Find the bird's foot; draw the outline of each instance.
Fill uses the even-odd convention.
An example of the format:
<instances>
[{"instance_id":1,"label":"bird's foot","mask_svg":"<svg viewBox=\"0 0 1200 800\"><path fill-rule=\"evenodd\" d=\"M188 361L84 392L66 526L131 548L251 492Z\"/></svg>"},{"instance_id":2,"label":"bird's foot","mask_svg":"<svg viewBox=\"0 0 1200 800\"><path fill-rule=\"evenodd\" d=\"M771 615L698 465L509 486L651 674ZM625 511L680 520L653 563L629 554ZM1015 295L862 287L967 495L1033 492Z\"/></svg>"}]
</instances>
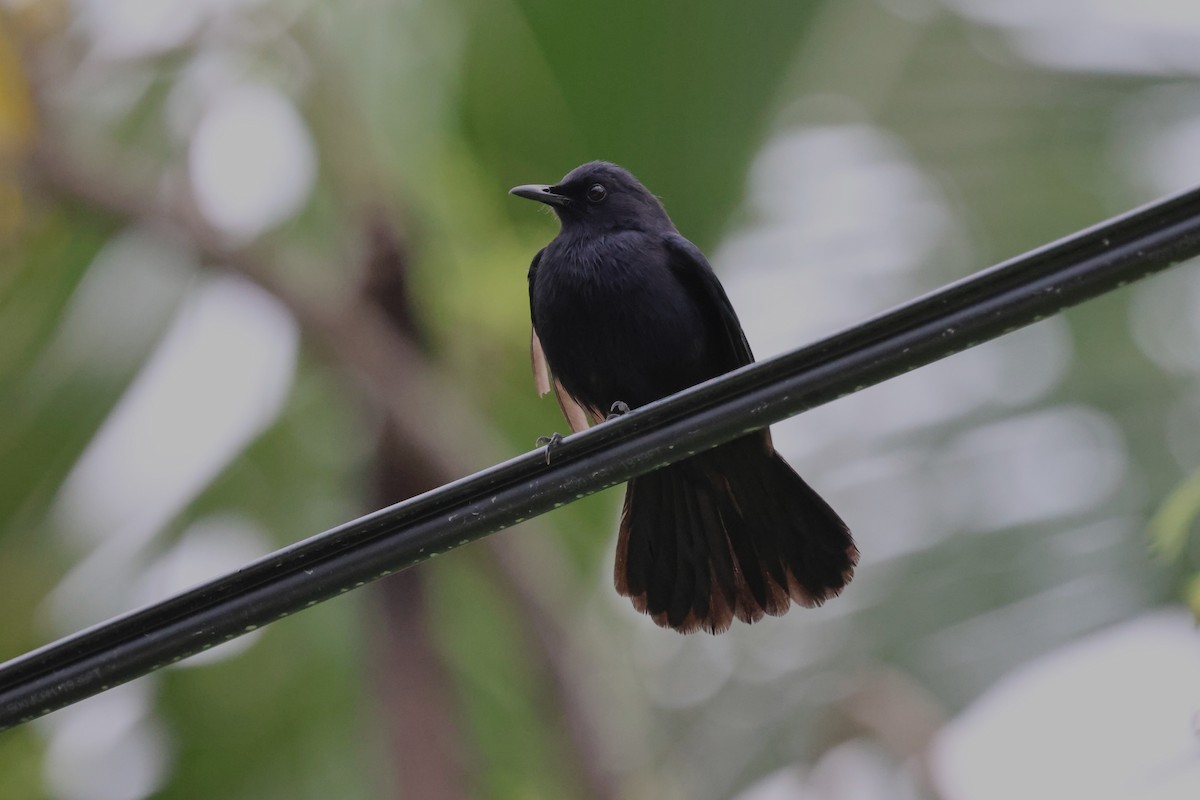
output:
<instances>
[{"instance_id":1,"label":"bird's foot","mask_svg":"<svg viewBox=\"0 0 1200 800\"><path fill-rule=\"evenodd\" d=\"M605 418L605 421L621 416L630 412L630 408L628 404L622 401L615 401L612 405L608 413Z\"/></svg>"},{"instance_id":2,"label":"bird's foot","mask_svg":"<svg viewBox=\"0 0 1200 800\"><path fill-rule=\"evenodd\" d=\"M545 462L548 466L551 462L552 450L558 447L564 438L559 432L555 432L551 435L538 437L534 445L540 447L545 447Z\"/></svg>"}]
</instances>

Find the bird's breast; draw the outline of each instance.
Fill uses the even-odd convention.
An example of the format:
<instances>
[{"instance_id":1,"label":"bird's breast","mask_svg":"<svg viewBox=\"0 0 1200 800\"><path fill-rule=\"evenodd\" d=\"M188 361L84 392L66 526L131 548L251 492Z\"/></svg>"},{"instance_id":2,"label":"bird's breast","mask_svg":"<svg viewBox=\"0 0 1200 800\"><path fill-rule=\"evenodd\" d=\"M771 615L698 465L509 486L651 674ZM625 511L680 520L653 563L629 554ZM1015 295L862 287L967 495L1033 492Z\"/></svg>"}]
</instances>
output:
<instances>
[{"instance_id":1,"label":"bird's breast","mask_svg":"<svg viewBox=\"0 0 1200 800\"><path fill-rule=\"evenodd\" d=\"M531 299L539 336L551 369L572 395L590 405L606 410L617 400L636 407L710 377L704 365L708 333L699 309L671 270L665 247L633 237L613 237L552 245L543 253Z\"/></svg>"}]
</instances>

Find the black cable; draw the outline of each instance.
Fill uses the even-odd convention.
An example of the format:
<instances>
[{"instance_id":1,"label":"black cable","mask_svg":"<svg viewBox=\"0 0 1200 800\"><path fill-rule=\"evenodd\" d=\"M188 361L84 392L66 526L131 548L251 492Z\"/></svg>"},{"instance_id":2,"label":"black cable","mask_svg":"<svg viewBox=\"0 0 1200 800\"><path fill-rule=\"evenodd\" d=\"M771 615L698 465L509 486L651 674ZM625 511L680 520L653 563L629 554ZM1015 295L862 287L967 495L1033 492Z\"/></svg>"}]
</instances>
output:
<instances>
[{"instance_id":1,"label":"black cable","mask_svg":"<svg viewBox=\"0 0 1200 800\"><path fill-rule=\"evenodd\" d=\"M114 618L0 665L0 730L25 722L192 655L334 596L610 486L1014 330L1200 254L1200 188L1161 200L969 277L814 344L738 370L564 440L554 450L550 466L540 449L291 545L227 575L159 603Z\"/></svg>"}]
</instances>

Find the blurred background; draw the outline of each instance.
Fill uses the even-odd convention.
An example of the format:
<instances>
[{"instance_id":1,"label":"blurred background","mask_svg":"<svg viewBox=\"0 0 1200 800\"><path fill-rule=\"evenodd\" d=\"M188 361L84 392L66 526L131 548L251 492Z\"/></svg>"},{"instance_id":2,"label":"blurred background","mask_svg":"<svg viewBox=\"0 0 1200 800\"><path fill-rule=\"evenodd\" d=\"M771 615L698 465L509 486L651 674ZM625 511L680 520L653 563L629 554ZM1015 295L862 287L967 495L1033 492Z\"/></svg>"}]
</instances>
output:
<instances>
[{"instance_id":1,"label":"blurred background","mask_svg":"<svg viewBox=\"0 0 1200 800\"><path fill-rule=\"evenodd\" d=\"M627 165L663 200L682 232L710 253L760 358L795 347L984 267L1200 180L1200 5L1175 1L765 0L753 4L443 0L0 0L0 660L194 584L293 541L532 448L535 437L565 428L552 398L537 399L528 368L527 263L557 229L551 216L505 194L515 183L552 182L580 162L600 157ZM1194 798L1200 795L1200 648L1186 600L1200 598L1193 520L1200 503L1200 270L1192 263L994 342L777 425L776 445L851 524L863 555L856 580L839 600L715 637L664 632L615 595L610 577L620 490L603 493L0 736L0 798L700 798Z\"/></svg>"}]
</instances>

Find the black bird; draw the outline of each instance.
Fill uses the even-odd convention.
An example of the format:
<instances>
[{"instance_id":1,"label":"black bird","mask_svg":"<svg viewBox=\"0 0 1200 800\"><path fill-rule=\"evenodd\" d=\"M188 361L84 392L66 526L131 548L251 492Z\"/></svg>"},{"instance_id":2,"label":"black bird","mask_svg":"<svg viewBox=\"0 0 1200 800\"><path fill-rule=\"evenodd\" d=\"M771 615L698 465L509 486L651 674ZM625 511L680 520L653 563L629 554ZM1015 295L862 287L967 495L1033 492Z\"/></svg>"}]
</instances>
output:
<instances>
[{"instance_id":1,"label":"black bird","mask_svg":"<svg viewBox=\"0 0 1200 800\"><path fill-rule=\"evenodd\" d=\"M679 233L659 201L628 170L600 160L577 167L554 186L526 185L513 188L510 193L550 205L561 222L560 233L534 257L528 273L532 325L531 353L537 389L543 395L553 388L572 430L674 393L754 361L734 309L703 253ZM615 566L615 589L660 625L685 633L702 629L716 634L728 629L734 617L749 623L786 612L791 601L811 608L840 593L851 578L859 555L848 528L827 503L774 451L769 432L762 430L630 481L624 501Z\"/></svg>"}]
</instances>

